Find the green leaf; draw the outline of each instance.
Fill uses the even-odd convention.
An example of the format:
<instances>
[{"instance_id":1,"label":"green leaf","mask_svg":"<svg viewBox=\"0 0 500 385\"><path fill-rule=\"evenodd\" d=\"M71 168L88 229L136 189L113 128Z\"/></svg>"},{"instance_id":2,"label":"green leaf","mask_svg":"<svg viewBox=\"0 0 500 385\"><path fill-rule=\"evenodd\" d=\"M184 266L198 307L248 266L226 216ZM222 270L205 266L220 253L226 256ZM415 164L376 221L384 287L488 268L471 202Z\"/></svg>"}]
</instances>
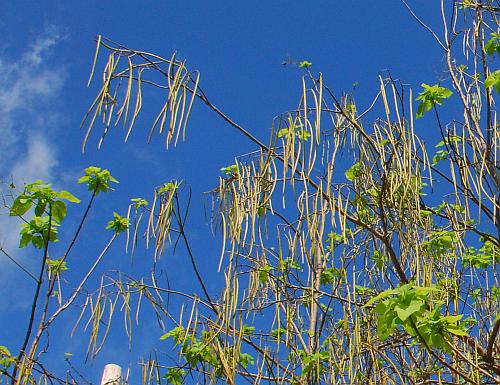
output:
<instances>
[{"instance_id":1,"label":"green leaf","mask_svg":"<svg viewBox=\"0 0 500 385\"><path fill-rule=\"evenodd\" d=\"M78 179L78 183L86 183L88 187L88 190L93 191L97 194L101 192L107 192L110 188L109 182L118 183L118 181L112 176L108 170L92 166L85 169L85 175Z\"/></svg>"},{"instance_id":2,"label":"green leaf","mask_svg":"<svg viewBox=\"0 0 500 385\"><path fill-rule=\"evenodd\" d=\"M20 194L15 200L11 208L10 209L10 216L21 216L25 214L31 207L34 203L24 194Z\"/></svg>"},{"instance_id":3,"label":"green leaf","mask_svg":"<svg viewBox=\"0 0 500 385\"><path fill-rule=\"evenodd\" d=\"M281 336L286 334L286 329L282 328L276 328L271 331L271 335L277 340L279 340Z\"/></svg>"},{"instance_id":4,"label":"green leaf","mask_svg":"<svg viewBox=\"0 0 500 385\"><path fill-rule=\"evenodd\" d=\"M387 259L385 255L380 251L378 250L374 250L372 257L372 260L379 269L380 269L383 267L384 263Z\"/></svg>"},{"instance_id":5,"label":"green leaf","mask_svg":"<svg viewBox=\"0 0 500 385\"><path fill-rule=\"evenodd\" d=\"M19 245L19 248L23 248L27 246L31 241L32 239L32 235L30 234L22 234Z\"/></svg>"},{"instance_id":6,"label":"green leaf","mask_svg":"<svg viewBox=\"0 0 500 385\"><path fill-rule=\"evenodd\" d=\"M62 190L58 193L58 197L66 200L73 203L80 203L80 199L79 199L72 194L67 191L63 190Z\"/></svg>"},{"instance_id":7,"label":"green leaf","mask_svg":"<svg viewBox=\"0 0 500 385\"><path fill-rule=\"evenodd\" d=\"M66 216L67 211L67 207L65 203L61 201L56 201L52 203L51 211L52 215L52 216L57 222L61 222Z\"/></svg>"},{"instance_id":8,"label":"green leaf","mask_svg":"<svg viewBox=\"0 0 500 385\"><path fill-rule=\"evenodd\" d=\"M456 143L461 142L462 138L458 136L453 135L449 135L451 136L445 138L445 139L440 141L435 147L437 148L442 147L446 145L453 145L453 143Z\"/></svg>"},{"instance_id":9,"label":"green leaf","mask_svg":"<svg viewBox=\"0 0 500 385\"><path fill-rule=\"evenodd\" d=\"M277 133L277 137L279 138L290 135L291 134L291 130L288 128L281 128Z\"/></svg>"},{"instance_id":10,"label":"green leaf","mask_svg":"<svg viewBox=\"0 0 500 385\"><path fill-rule=\"evenodd\" d=\"M429 294L433 292L439 291L439 289L433 286L424 286L426 287L420 286L410 286L410 288L411 292L415 293L417 297L423 298Z\"/></svg>"},{"instance_id":11,"label":"green leaf","mask_svg":"<svg viewBox=\"0 0 500 385\"><path fill-rule=\"evenodd\" d=\"M433 166L437 165L440 161L446 159L449 154L447 150L438 150L434 156L432 160L432 164Z\"/></svg>"},{"instance_id":12,"label":"green leaf","mask_svg":"<svg viewBox=\"0 0 500 385\"><path fill-rule=\"evenodd\" d=\"M417 110L417 114L416 116L417 118L421 118L424 114L432 108L432 103L431 103L427 101L424 101L420 103Z\"/></svg>"},{"instance_id":13,"label":"green leaf","mask_svg":"<svg viewBox=\"0 0 500 385\"><path fill-rule=\"evenodd\" d=\"M382 341L385 341L392 333L397 327L396 320L396 316L391 311L386 311L384 314L380 315L377 324L377 334Z\"/></svg>"},{"instance_id":14,"label":"green leaf","mask_svg":"<svg viewBox=\"0 0 500 385\"><path fill-rule=\"evenodd\" d=\"M309 131L307 130L297 130L296 135L302 140L307 141L308 139L311 135Z\"/></svg>"},{"instance_id":15,"label":"green leaf","mask_svg":"<svg viewBox=\"0 0 500 385\"><path fill-rule=\"evenodd\" d=\"M221 168L220 171L225 174L229 176L234 176L238 175L238 168L237 164L234 164L229 166Z\"/></svg>"},{"instance_id":16,"label":"green leaf","mask_svg":"<svg viewBox=\"0 0 500 385\"><path fill-rule=\"evenodd\" d=\"M131 201L132 203L136 208L137 209L141 207L147 207L149 203L148 202L148 201L141 198L132 198Z\"/></svg>"},{"instance_id":17,"label":"green leaf","mask_svg":"<svg viewBox=\"0 0 500 385\"><path fill-rule=\"evenodd\" d=\"M443 100L448 98L452 96L452 91L444 87L442 87L437 84L430 86L424 83L420 84L424 89L419 95L416 99L421 101L421 102L418 108L416 117L420 118L434 106L437 105L441 105Z\"/></svg>"},{"instance_id":18,"label":"green leaf","mask_svg":"<svg viewBox=\"0 0 500 385\"><path fill-rule=\"evenodd\" d=\"M369 287L364 286L360 285L355 285L356 293L360 295L368 294L373 293L373 289L372 289Z\"/></svg>"},{"instance_id":19,"label":"green leaf","mask_svg":"<svg viewBox=\"0 0 500 385\"><path fill-rule=\"evenodd\" d=\"M269 275L269 271L271 270L271 266L267 265L263 267L259 270L258 279L261 284L265 284L267 282Z\"/></svg>"},{"instance_id":20,"label":"green leaf","mask_svg":"<svg viewBox=\"0 0 500 385\"><path fill-rule=\"evenodd\" d=\"M11 355L10 351L9 350L6 346L0 345L0 356L5 356L10 357Z\"/></svg>"},{"instance_id":21,"label":"green leaf","mask_svg":"<svg viewBox=\"0 0 500 385\"><path fill-rule=\"evenodd\" d=\"M170 192L175 192L179 186L176 182L172 181L172 182L165 183L157 190L158 194L160 194ZM147 203L148 202L144 201L145 202Z\"/></svg>"},{"instance_id":22,"label":"green leaf","mask_svg":"<svg viewBox=\"0 0 500 385\"><path fill-rule=\"evenodd\" d=\"M487 54L491 55L496 53L500 58L500 34L498 33L491 33L490 36L491 36L490 40L486 43L485 48Z\"/></svg>"},{"instance_id":23,"label":"green leaf","mask_svg":"<svg viewBox=\"0 0 500 385\"><path fill-rule=\"evenodd\" d=\"M300 62L299 61L298 66L300 68L309 68L312 64L312 62L305 60Z\"/></svg>"},{"instance_id":24,"label":"green leaf","mask_svg":"<svg viewBox=\"0 0 500 385\"><path fill-rule=\"evenodd\" d=\"M61 258L59 259L51 260L47 260L47 262L50 272L55 275L59 274L60 272L68 270L68 268L66 262Z\"/></svg>"},{"instance_id":25,"label":"green leaf","mask_svg":"<svg viewBox=\"0 0 500 385\"><path fill-rule=\"evenodd\" d=\"M25 247L31 242L35 248L45 248L45 239L49 238L49 241L54 242L58 242L57 233L57 226L60 226L55 219L51 219L47 216L40 217L36 216L29 222L25 223L21 227L21 233L20 247ZM49 222L51 226L49 231Z\"/></svg>"},{"instance_id":26,"label":"green leaf","mask_svg":"<svg viewBox=\"0 0 500 385\"><path fill-rule=\"evenodd\" d=\"M465 253L462 257L462 264L472 266L476 268L487 268L492 265L494 261L498 260L500 256L498 247L495 246L492 242L483 240L484 244L480 249L476 251L474 247L470 247L465 250Z\"/></svg>"},{"instance_id":27,"label":"green leaf","mask_svg":"<svg viewBox=\"0 0 500 385\"><path fill-rule=\"evenodd\" d=\"M484 84L485 88L489 88L494 87L496 91L500 94L500 70L495 70L497 71L492 72L485 80Z\"/></svg>"},{"instance_id":28,"label":"green leaf","mask_svg":"<svg viewBox=\"0 0 500 385\"><path fill-rule=\"evenodd\" d=\"M45 200L40 200L38 204L35 206L35 210L34 211L36 216L42 216L45 212L46 207L47 203Z\"/></svg>"},{"instance_id":29,"label":"green leaf","mask_svg":"<svg viewBox=\"0 0 500 385\"><path fill-rule=\"evenodd\" d=\"M353 103L348 103L345 107L346 112L347 112L353 115L356 114L357 110L357 108L355 104Z\"/></svg>"},{"instance_id":30,"label":"green leaf","mask_svg":"<svg viewBox=\"0 0 500 385\"><path fill-rule=\"evenodd\" d=\"M184 340L185 334L185 330L183 326L177 326L160 337L160 340L165 340L170 337L172 337L174 341L174 343L178 345L179 344Z\"/></svg>"},{"instance_id":31,"label":"green leaf","mask_svg":"<svg viewBox=\"0 0 500 385\"><path fill-rule=\"evenodd\" d=\"M331 232L327 234L326 246L329 251L333 251L337 245L341 244L344 240L344 237L340 234L333 232Z\"/></svg>"},{"instance_id":32,"label":"green leaf","mask_svg":"<svg viewBox=\"0 0 500 385\"><path fill-rule=\"evenodd\" d=\"M129 219L121 216L115 212L113 213L114 219L110 221L109 221L106 227L106 229L113 229L113 231L117 234L118 234L127 230L129 226Z\"/></svg>"},{"instance_id":33,"label":"green leaf","mask_svg":"<svg viewBox=\"0 0 500 385\"><path fill-rule=\"evenodd\" d=\"M84 170L87 175L95 174L101 171L101 168L93 166L89 166Z\"/></svg>"},{"instance_id":34,"label":"green leaf","mask_svg":"<svg viewBox=\"0 0 500 385\"><path fill-rule=\"evenodd\" d=\"M330 284L333 283L335 276L335 269L333 268L326 268L321 272L320 283L324 285Z\"/></svg>"},{"instance_id":35,"label":"green leaf","mask_svg":"<svg viewBox=\"0 0 500 385\"><path fill-rule=\"evenodd\" d=\"M494 300L496 300L500 298L500 287L498 286L492 286L491 289L491 295Z\"/></svg>"},{"instance_id":36,"label":"green leaf","mask_svg":"<svg viewBox=\"0 0 500 385\"><path fill-rule=\"evenodd\" d=\"M450 333L459 336L468 336L469 334L464 330L460 327L456 326L458 327L448 327L446 330Z\"/></svg>"},{"instance_id":37,"label":"green leaf","mask_svg":"<svg viewBox=\"0 0 500 385\"><path fill-rule=\"evenodd\" d=\"M405 321L411 316L416 313L421 309L424 304L424 302L419 300L412 300L409 305L405 308L401 308L400 306L396 306L395 309L396 312L401 321Z\"/></svg>"},{"instance_id":38,"label":"green leaf","mask_svg":"<svg viewBox=\"0 0 500 385\"><path fill-rule=\"evenodd\" d=\"M376 296L369 300L364 306L365 307L369 306L380 300L384 299L391 296L396 293L397 293L397 289L389 289L380 293Z\"/></svg>"},{"instance_id":39,"label":"green leaf","mask_svg":"<svg viewBox=\"0 0 500 385\"><path fill-rule=\"evenodd\" d=\"M347 170L345 171L345 175L348 180L352 182L353 181L359 177L363 175L363 168L362 163L358 162L353 165Z\"/></svg>"},{"instance_id":40,"label":"green leaf","mask_svg":"<svg viewBox=\"0 0 500 385\"><path fill-rule=\"evenodd\" d=\"M239 364L245 368L246 368L250 365L252 365L254 364L254 360L253 356L247 353L240 353L239 358Z\"/></svg>"},{"instance_id":41,"label":"green leaf","mask_svg":"<svg viewBox=\"0 0 500 385\"><path fill-rule=\"evenodd\" d=\"M242 330L242 334L245 335L249 335L251 334L255 331L255 327L247 325L243 325Z\"/></svg>"},{"instance_id":42,"label":"green leaf","mask_svg":"<svg viewBox=\"0 0 500 385\"><path fill-rule=\"evenodd\" d=\"M292 269L300 269L300 265L296 261L291 258L286 258L280 262L280 268L281 270Z\"/></svg>"},{"instance_id":43,"label":"green leaf","mask_svg":"<svg viewBox=\"0 0 500 385\"><path fill-rule=\"evenodd\" d=\"M184 376L186 372L184 369L178 368L169 368L166 373L165 378L166 379L168 384L175 385L182 385L183 383L182 377Z\"/></svg>"},{"instance_id":44,"label":"green leaf","mask_svg":"<svg viewBox=\"0 0 500 385\"><path fill-rule=\"evenodd\" d=\"M43 249L45 246L45 242L42 236L37 235L32 237L31 240L32 243L35 248Z\"/></svg>"}]
</instances>

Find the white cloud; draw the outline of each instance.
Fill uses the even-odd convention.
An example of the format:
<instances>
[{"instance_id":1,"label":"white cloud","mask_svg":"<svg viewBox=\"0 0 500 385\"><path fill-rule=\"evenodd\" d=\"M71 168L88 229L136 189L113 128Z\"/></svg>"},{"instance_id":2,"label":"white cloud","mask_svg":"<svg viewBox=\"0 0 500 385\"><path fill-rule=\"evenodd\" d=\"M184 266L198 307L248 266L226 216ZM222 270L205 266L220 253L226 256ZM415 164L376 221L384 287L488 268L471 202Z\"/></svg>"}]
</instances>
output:
<instances>
[{"instance_id":1,"label":"white cloud","mask_svg":"<svg viewBox=\"0 0 500 385\"><path fill-rule=\"evenodd\" d=\"M53 124L57 109L53 103L59 95L64 82L64 71L57 67L51 67L49 61L51 50L61 40L58 34L53 32L40 35L30 47L19 54L17 60L7 57L0 52L0 119L0 180L10 183L12 180L18 188L22 188L23 183L40 179L54 182L54 169L58 165L56 148L51 142L51 134L47 127ZM18 248L19 221L9 216L4 207L0 212L0 246L30 270L34 261L22 256ZM24 274L0 252L0 286L9 281L15 276Z\"/></svg>"},{"instance_id":2,"label":"white cloud","mask_svg":"<svg viewBox=\"0 0 500 385\"><path fill-rule=\"evenodd\" d=\"M51 68L44 62L44 58L49 54L51 49L59 39L58 34L42 35L34 43L17 61L6 58L0 56L0 98L0 134L2 138L0 142L0 176L6 177L5 173L17 161L21 146L26 145L26 139L32 130L37 128L32 124L47 112L48 103L59 93L64 81L64 72L55 68Z\"/></svg>"},{"instance_id":3,"label":"white cloud","mask_svg":"<svg viewBox=\"0 0 500 385\"><path fill-rule=\"evenodd\" d=\"M59 39L59 35L53 32L52 33L38 37L35 44L32 46L31 50L25 53L23 57L23 61L29 64L34 65L40 65L43 59L43 55L49 50L57 43Z\"/></svg>"},{"instance_id":4,"label":"white cloud","mask_svg":"<svg viewBox=\"0 0 500 385\"><path fill-rule=\"evenodd\" d=\"M15 182L20 185L22 183L31 182L37 179L46 180L52 179L52 171L58 163L54 150L43 137L37 135L35 137L28 139L27 150L23 158L14 164L12 168L11 173Z\"/></svg>"}]
</instances>

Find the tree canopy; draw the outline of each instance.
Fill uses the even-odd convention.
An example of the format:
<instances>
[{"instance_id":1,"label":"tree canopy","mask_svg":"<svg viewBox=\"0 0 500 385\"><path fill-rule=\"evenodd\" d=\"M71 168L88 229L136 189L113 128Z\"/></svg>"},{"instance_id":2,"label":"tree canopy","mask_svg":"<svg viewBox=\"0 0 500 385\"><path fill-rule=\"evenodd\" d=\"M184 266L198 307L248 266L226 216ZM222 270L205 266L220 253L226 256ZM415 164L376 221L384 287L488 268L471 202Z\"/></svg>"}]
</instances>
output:
<instances>
[{"instance_id":1,"label":"tree canopy","mask_svg":"<svg viewBox=\"0 0 500 385\"><path fill-rule=\"evenodd\" d=\"M154 190L152 199L133 198L127 213L115 214L106 227L114 234L94 263L78 283L64 281L67 258L85 222L93 201L117 182L105 168L88 167L79 182L87 185L92 196L80 224L61 258L51 259L48 252L58 233L65 230L66 202L79 203L70 192L56 190L40 181L25 185L10 205L10 215L25 217L19 247L34 246L44 254L31 314L31 322L23 345L17 353L0 346L0 364L7 382L19 384L64 380L44 370L40 340L55 320L78 300L91 328L88 356L97 355L108 334L112 317L122 311L128 335L146 305L158 321L163 348L143 363L143 383L314 384L492 384L500 382L500 290L498 271L500 228L500 191L499 134L495 98L500 91L500 40L498 20L500 9L493 1L442 2L443 23L439 31L431 29L409 7L409 11L425 33L431 33L445 58L441 79L430 79L416 91L387 72L379 77L379 91L370 106L358 106L355 95L330 88L308 60L289 63L304 69L299 105L273 119L271 137L264 141L234 121L207 97L200 74L174 55L168 58L126 47L99 35L90 81L95 77L99 60L106 57L101 86L82 123L86 130L83 149L91 135L100 134L100 148L109 130L123 124L127 140L141 114L144 89L157 90L164 104L150 120L149 139L160 132L169 151L184 138L193 102L204 104L255 146L255 151L241 155L221 169L221 176L208 193L212 230L222 241L221 251L207 250L212 262L218 257L222 292L210 292L199 256L192 253L189 214L191 180L169 180ZM99 288L86 292L82 289L117 236L127 236L127 252L132 253L145 241L152 258L151 276L132 277L117 273L107 274ZM168 242L185 252L198 288L191 292L176 291L175 280L162 286L160 260ZM418 133L419 118L436 134L436 143L426 143ZM25 216L34 208L32 219ZM168 301L175 296L182 302Z\"/></svg>"}]
</instances>

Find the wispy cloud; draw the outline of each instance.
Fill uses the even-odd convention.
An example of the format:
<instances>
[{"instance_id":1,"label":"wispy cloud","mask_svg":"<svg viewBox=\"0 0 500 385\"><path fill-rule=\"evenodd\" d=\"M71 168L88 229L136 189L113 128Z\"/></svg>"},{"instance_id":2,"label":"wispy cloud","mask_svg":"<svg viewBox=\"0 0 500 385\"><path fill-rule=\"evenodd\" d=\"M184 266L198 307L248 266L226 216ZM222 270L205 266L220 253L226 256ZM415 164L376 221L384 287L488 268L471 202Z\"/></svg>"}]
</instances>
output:
<instances>
[{"instance_id":1,"label":"wispy cloud","mask_svg":"<svg viewBox=\"0 0 500 385\"><path fill-rule=\"evenodd\" d=\"M64 80L63 71L50 67L43 61L50 53L51 49L59 39L59 35L51 34L39 37L31 47L17 60L0 56L0 94L0 133L2 137L0 144L0 173L4 177L16 163L23 159L22 153L30 150L26 148L29 143L29 138L33 135L33 131L42 128L35 126L43 122L45 115L50 114L50 103L60 91ZM17 178L23 175L13 176Z\"/></svg>"},{"instance_id":2,"label":"wispy cloud","mask_svg":"<svg viewBox=\"0 0 500 385\"><path fill-rule=\"evenodd\" d=\"M31 65L39 65L42 63L44 55L58 42L60 37L57 33L51 32L53 33L45 34L38 38L36 42L29 51L26 52L23 57L23 61Z\"/></svg>"},{"instance_id":3,"label":"wispy cloud","mask_svg":"<svg viewBox=\"0 0 500 385\"><path fill-rule=\"evenodd\" d=\"M51 174L53 169L58 163L54 149L47 143L46 139L37 134L27 139L27 148L24 157L13 165L11 172L13 176L14 180L21 180L21 182L30 182L37 179L48 180L53 176Z\"/></svg>"},{"instance_id":4,"label":"wispy cloud","mask_svg":"<svg viewBox=\"0 0 500 385\"><path fill-rule=\"evenodd\" d=\"M53 181L55 168L58 164L56 149L51 141L50 131L45 127L54 123L53 118L57 111L53 104L60 94L64 81L64 71L50 66L50 54L61 38L57 33L51 32L40 35L33 44L17 54L17 58L8 57L0 52L0 128L0 181L13 182L19 187L24 183L39 179ZM4 210L0 212L0 245L22 263L29 266L31 262L17 253L19 224ZM0 283L8 281L7 276L20 273L12 262L7 261L5 256L0 255Z\"/></svg>"}]
</instances>

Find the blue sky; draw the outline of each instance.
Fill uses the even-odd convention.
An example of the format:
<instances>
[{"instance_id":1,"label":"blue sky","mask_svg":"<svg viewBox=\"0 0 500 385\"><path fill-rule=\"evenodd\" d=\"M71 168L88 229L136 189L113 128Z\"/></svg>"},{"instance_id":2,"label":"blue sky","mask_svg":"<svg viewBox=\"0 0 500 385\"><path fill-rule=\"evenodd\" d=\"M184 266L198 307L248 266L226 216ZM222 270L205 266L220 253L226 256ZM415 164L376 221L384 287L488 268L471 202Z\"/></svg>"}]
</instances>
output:
<instances>
[{"instance_id":1,"label":"blue sky","mask_svg":"<svg viewBox=\"0 0 500 385\"><path fill-rule=\"evenodd\" d=\"M124 131L118 128L111 133L100 151L95 148L97 133L92 137L85 155L80 152L83 135L79 124L97 89L95 84L86 89L97 33L127 46L168 56L174 51L187 60L188 68L201 71L201 84L211 101L264 142L268 140L273 117L296 106L300 96L301 70L293 66L281 66L282 60L311 60L313 72L323 72L326 83L338 93L353 90L353 83L358 82L355 93L358 104L366 106L378 90L378 74L387 70L417 90L422 82L435 83L442 72L443 64L440 51L430 35L417 25L399 1L314 2L292 1L251 2L153 1L90 1L81 2L19 1L1 4L0 82L0 178L20 184L40 178L74 192L85 202L89 194L73 184L85 166L94 165L108 168L121 183L111 195L101 198L91 216L91 226L82 238L75 253L79 256L94 255L107 239L101 230L113 211L125 212L130 197L151 198L153 188L173 178L184 179L194 189L189 228L191 240L210 277L210 288L215 291L222 276L214 273L221 242L211 239L203 210L202 193L216 186L220 168L234 162L234 156L256 149L200 103L196 103L188 126L187 141L166 152L161 138L155 137L149 147L145 142L151 118L144 115L127 144L123 144ZM0 255L0 303L11 310L0 312L0 345L16 346L18 342L12 322L25 317L32 286L10 261ZM133 354L127 353L127 344L117 339L97 357L89 376L95 376L107 362L123 356L122 366L133 365L138 354L145 354L157 341L158 333L144 333ZM16 251L16 225L2 213L0 220L0 243L32 271L38 261L27 251ZM191 271L182 251L174 255L168 249L164 259L167 272L175 267L175 285L193 291ZM138 254L130 266L130 257L123 255L121 240L100 270L119 268L137 272L149 254L144 252ZM66 344L54 343L54 360L68 350L78 353L86 344L75 337ZM437 26L440 18L436 8L420 6L415 9L430 25ZM86 263L75 257L72 274ZM69 224L75 224L80 211L74 208ZM157 327L149 319L142 327ZM61 323L62 335L71 327ZM13 284L17 288L14 294L7 295ZM157 96L147 95L153 104Z\"/></svg>"}]
</instances>

